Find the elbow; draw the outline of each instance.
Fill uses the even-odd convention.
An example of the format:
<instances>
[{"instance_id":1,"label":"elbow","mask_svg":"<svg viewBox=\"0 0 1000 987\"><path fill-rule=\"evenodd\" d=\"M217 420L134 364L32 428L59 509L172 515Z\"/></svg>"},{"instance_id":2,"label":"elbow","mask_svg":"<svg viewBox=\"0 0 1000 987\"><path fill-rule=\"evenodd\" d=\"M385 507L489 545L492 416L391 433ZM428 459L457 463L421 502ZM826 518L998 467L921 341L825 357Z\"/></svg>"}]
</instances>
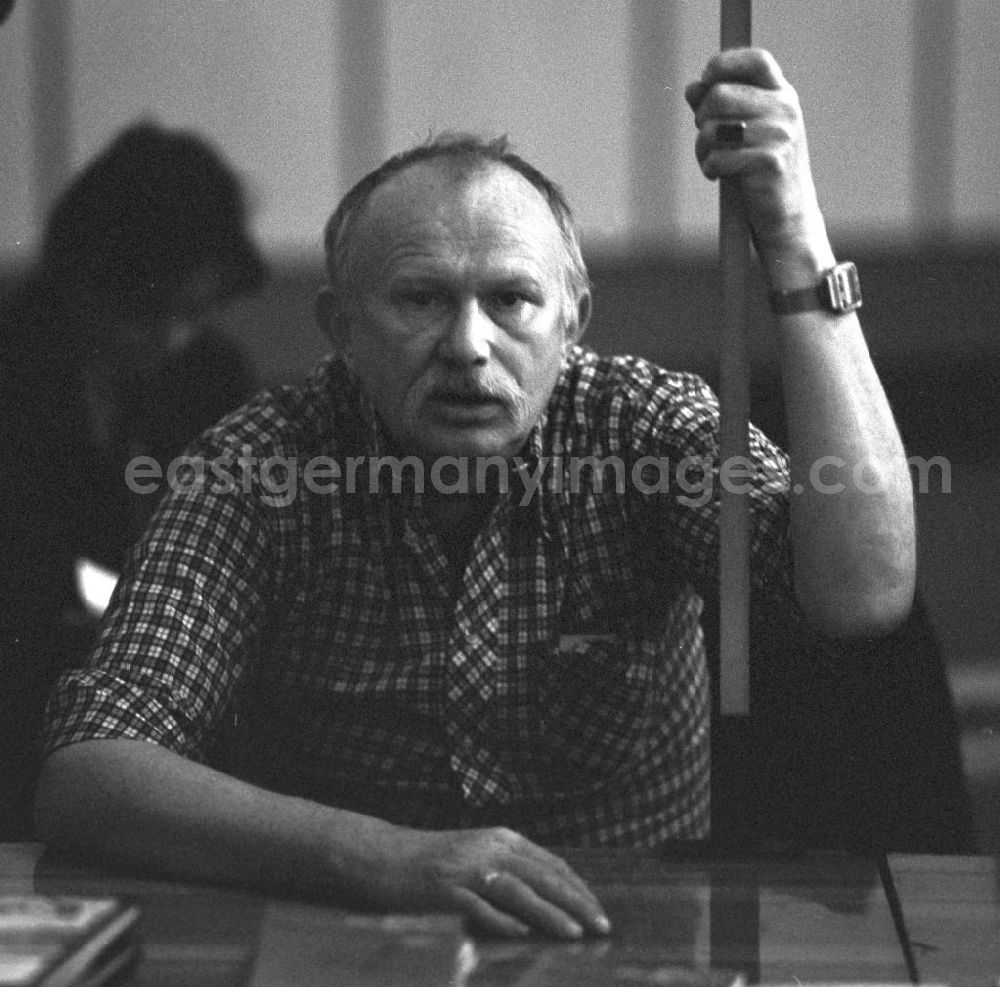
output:
<instances>
[{"instance_id":1,"label":"elbow","mask_svg":"<svg viewBox=\"0 0 1000 987\"><path fill-rule=\"evenodd\" d=\"M66 837L73 829L72 817L75 815L71 809L74 804L73 793L66 790L66 773L63 769L61 751L56 751L47 758L42 767L36 786L33 810L34 829L39 840L51 845L65 845L67 841Z\"/></svg>"},{"instance_id":2,"label":"elbow","mask_svg":"<svg viewBox=\"0 0 1000 987\"><path fill-rule=\"evenodd\" d=\"M101 795L101 786L93 780L90 761L92 744L81 743L57 749L48 756L42 766L36 786L33 810L34 829L38 839L50 845L68 849L86 849L99 842L104 818L102 811L109 801Z\"/></svg>"},{"instance_id":3,"label":"elbow","mask_svg":"<svg viewBox=\"0 0 1000 987\"><path fill-rule=\"evenodd\" d=\"M817 579L800 578L796 574L796 594L801 609L806 618L822 635L831 638L882 637L889 635L905 622L911 611L915 592L915 572L913 566L903 565L869 571L861 575L840 576L827 572Z\"/></svg>"}]
</instances>

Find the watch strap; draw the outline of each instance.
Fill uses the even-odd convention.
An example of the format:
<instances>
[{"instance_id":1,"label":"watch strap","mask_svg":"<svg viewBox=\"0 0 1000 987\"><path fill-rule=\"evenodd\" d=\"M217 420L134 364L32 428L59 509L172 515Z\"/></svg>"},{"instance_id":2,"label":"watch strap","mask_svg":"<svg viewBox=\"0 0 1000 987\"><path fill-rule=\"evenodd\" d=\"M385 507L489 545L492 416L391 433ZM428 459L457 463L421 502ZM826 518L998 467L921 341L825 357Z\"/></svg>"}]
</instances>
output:
<instances>
[{"instance_id":1,"label":"watch strap","mask_svg":"<svg viewBox=\"0 0 1000 987\"><path fill-rule=\"evenodd\" d=\"M809 311L823 310L841 314L853 311L861 307L862 301L860 281L856 266L853 262L842 262L825 272L819 282L807 288L790 291L771 291L768 296L771 309L777 314L783 315Z\"/></svg>"}]
</instances>

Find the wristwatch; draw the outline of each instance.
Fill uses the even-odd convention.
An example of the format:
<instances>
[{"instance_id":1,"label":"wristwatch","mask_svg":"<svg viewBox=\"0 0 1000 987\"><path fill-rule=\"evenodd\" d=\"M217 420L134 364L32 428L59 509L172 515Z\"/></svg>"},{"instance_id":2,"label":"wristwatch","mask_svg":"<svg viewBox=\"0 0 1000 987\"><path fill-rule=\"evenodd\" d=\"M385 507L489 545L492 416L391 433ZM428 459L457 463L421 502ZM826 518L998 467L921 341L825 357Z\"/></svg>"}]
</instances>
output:
<instances>
[{"instance_id":1,"label":"wristwatch","mask_svg":"<svg viewBox=\"0 0 1000 987\"><path fill-rule=\"evenodd\" d=\"M843 314L857 310L862 304L860 280L856 266L853 262L841 262L823 274L820 281L812 287L790 291L771 291L768 296L771 309L777 314L783 315L808 311L823 310L839 314Z\"/></svg>"}]
</instances>

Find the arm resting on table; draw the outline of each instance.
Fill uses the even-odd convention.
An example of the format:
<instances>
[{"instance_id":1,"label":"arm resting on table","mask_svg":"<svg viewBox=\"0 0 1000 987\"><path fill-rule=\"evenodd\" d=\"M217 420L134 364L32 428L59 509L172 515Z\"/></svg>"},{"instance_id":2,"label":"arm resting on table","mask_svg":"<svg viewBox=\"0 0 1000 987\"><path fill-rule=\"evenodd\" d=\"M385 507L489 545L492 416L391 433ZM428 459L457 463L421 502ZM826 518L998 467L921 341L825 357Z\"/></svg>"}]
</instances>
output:
<instances>
[{"instance_id":1,"label":"arm resting on table","mask_svg":"<svg viewBox=\"0 0 1000 987\"><path fill-rule=\"evenodd\" d=\"M301 891L349 896L360 893L363 883L359 870L377 868L379 843L391 827L379 820L325 807L309 801L269 792L187 759L153 743L133 740L92 740L59 749L49 756L42 770L35 807L36 829L46 842L101 857L113 863L136 865L185 878L269 888L292 887Z\"/></svg>"},{"instance_id":2,"label":"arm resting on table","mask_svg":"<svg viewBox=\"0 0 1000 987\"><path fill-rule=\"evenodd\" d=\"M494 935L523 935L532 928L564 939L608 931L602 909L584 883L561 859L505 828L436 832L408 829L376 818L261 789L148 742L135 740L91 740L59 749L48 757L41 775L36 802L36 825L41 838L55 845L191 880L247 885L265 890L280 890L390 910L459 912Z\"/></svg>"}]
</instances>

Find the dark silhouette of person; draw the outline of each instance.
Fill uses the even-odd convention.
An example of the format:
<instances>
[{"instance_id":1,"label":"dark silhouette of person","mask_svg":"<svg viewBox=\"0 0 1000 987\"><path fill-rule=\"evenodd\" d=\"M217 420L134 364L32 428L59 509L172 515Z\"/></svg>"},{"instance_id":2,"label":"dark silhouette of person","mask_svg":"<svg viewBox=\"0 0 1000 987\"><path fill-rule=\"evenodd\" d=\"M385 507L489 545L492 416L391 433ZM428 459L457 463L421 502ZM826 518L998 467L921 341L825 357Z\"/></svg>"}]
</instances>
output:
<instances>
[{"instance_id":1,"label":"dark silhouette of person","mask_svg":"<svg viewBox=\"0 0 1000 987\"><path fill-rule=\"evenodd\" d=\"M248 235L244 197L238 178L216 152L198 136L145 122L129 127L81 171L55 203L46 223L38 262L3 305L0 345L0 410L3 420L0 518L0 835L21 839L30 832L27 807L35 766L35 733L51 681L60 669L81 660L93 639L99 607L81 596L81 565L97 565L115 574L155 503L130 493L124 479L126 462L138 454L169 457L254 389L252 370L241 350L215 324L223 306L260 285L266 276L262 257Z\"/></svg>"}]
</instances>

